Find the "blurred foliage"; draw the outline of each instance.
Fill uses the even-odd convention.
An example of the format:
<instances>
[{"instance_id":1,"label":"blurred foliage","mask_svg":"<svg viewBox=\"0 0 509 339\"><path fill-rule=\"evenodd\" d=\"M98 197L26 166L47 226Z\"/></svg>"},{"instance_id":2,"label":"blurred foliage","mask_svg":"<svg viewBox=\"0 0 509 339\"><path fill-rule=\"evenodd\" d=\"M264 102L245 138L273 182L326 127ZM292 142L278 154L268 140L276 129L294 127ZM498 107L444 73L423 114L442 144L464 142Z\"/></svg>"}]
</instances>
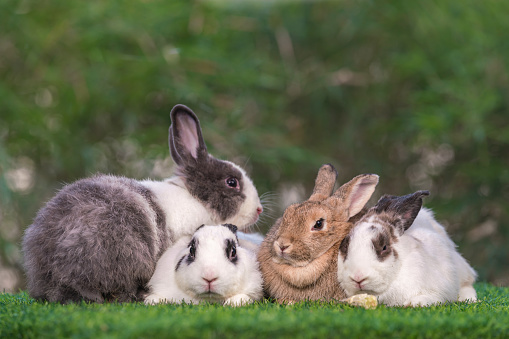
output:
<instances>
[{"instance_id":1,"label":"blurred foliage","mask_svg":"<svg viewBox=\"0 0 509 339\"><path fill-rule=\"evenodd\" d=\"M509 41L505 33L509 31L509 1L442 0L344 1L329 2L311 1L117 1L5 0L0 5L0 289L9 288L9 280L24 288L21 268L20 238L37 211L64 184L99 171L138 178L171 176L173 165L166 146L170 107L180 102L189 106L199 115L210 152L219 157L233 160L247 168L260 192L276 192L280 199L271 216L277 218L292 192L303 200L310 191L320 164L331 162L338 168L341 183L360 173L376 173L382 176L374 200L384 193L403 195L418 189L429 189L433 195L424 203L435 210L464 255L480 273L480 280L509 286L508 252L509 148ZM260 229L269 228L271 218Z\"/></svg>"}]
</instances>

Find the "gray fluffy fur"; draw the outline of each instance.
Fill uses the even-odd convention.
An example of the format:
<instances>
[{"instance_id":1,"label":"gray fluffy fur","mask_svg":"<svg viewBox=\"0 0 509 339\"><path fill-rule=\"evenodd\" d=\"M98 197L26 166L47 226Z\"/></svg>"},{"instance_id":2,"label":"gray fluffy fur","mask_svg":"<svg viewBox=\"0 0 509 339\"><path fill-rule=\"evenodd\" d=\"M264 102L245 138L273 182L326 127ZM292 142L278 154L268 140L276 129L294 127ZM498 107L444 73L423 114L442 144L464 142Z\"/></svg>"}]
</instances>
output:
<instances>
[{"instance_id":1,"label":"gray fluffy fur","mask_svg":"<svg viewBox=\"0 0 509 339\"><path fill-rule=\"evenodd\" d=\"M117 300L121 302L141 299L144 285L150 278L155 268L156 261L172 240L171 233L166 229L164 213L155 203L151 192L134 180L121 177L99 175L94 177L80 180L64 187L38 214L33 224L25 233L23 244L25 251L25 266L28 282L28 289L32 297L52 301L64 302L84 300L98 302ZM151 218L155 213L157 234L150 229ZM147 200L151 210L144 210L142 205L136 202L141 199Z\"/></svg>"}]
</instances>

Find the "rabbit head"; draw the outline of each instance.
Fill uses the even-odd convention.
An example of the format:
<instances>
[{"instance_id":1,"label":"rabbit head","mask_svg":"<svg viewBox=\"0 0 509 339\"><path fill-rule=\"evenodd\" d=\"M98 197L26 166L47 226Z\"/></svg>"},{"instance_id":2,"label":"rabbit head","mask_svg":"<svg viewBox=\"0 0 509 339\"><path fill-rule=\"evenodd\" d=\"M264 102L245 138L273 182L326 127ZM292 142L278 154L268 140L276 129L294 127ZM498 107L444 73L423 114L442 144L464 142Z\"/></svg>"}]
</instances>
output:
<instances>
[{"instance_id":1,"label":"rabbit head","mask_svg":"<svg viewBox=\"0 0 509 339\"><path fill-rule=\"evenodd\" d=\"M371 196L378 181L378 175L361 175L356 177L342 186L332 195L337 173L331 165L323 165L317 176L313 193L307 201L289 206L285 211L278 229L273 236L272 249L273 258L276 262L293 266L305 266L322 255L334 244L341 240L348 234L350 227L349 219L359 213Z\"/></svg>"},{"instance_id":2,"label":"rabbit head","mask_svg":"<svg viewBox=\"0 0 509 339\"><path fill-rule=\"evenodd\" d=\"M422 207L422 197L429 195L429 191L419 191L402 197L385 195L371 208L366 213L356 224L349 235L345 237L341 243L338 258L338 278L342 287L349 296L359 293L369 293L375 295L379 295L386 291L398 274L401 267L399 256L405 255L398 247L398 243L404 232L410 228Z\"/></svg>"},{"instance_id":3,"label":"rabbit head","mask_svg":"<svg viewBox=\"0 0 509 339\"><path fill-rule=\"evenodd\" d=\"M177 166L175 174L180 177L190 194L200 201L215 214L217 223L229 223L237 225L239 229L243 229L256 222L263 209L256 189L252 182L243 169L231 162L217 159L208 153L202 134L200 123L194 112L184 105L176 105L171 112L172 123L169 129L169 146L172 157Z\"/></svg>"},{"instance_id":4,"label":"rabbit head","mask_svg":"<svg viewBox=\"0 0 509 339\"><path fill-rule=\"evenodd\" d=\"M233 296L241 294L249 295L249 299L261 299L261 278L254 253L239 246L236 226L229 224L225 224L221 226L203 226L196 231L189 243L178 255L179 259L175 267L175 279L179 288L194 299L216 302L223 302Z\"/></svg>"}]
</instances>

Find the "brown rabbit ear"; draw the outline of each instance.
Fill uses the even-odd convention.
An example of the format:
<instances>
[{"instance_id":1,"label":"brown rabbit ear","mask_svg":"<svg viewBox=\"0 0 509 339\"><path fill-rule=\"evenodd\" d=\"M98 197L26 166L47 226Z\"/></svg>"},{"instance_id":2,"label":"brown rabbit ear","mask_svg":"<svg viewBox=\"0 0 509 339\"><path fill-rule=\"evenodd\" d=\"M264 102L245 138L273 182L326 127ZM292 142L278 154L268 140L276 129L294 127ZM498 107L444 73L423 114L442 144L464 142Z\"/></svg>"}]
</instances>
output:
<instances>
[{"instance_id":1,"label":"brown rabbit ear","mask_svg":"<svg viewBox=\"0 0 509 339\"><path fill-rule=\"evenodd\" d=\"M330 164L326 164L321 166L318 173L315 181L315 185L312 194L308 200L311 201L321 201L326 199L330 197L333 191L337 176L337 172L335 168Z\"/></svg>"},{"instance_id":2,"label":"brown rabbit ear","mask_svg":"<svg viewBox=\"0 0 509 339\"><path fill-rule=\"evenodd\" d=\"M372 195L379 180L379 176L375 174L364 174L357 176L350 181L339 188L330 199L338 199L337 205L339 204L348 211L348 217L351 218L361 211Z\"/></svg>"}]
</instances>

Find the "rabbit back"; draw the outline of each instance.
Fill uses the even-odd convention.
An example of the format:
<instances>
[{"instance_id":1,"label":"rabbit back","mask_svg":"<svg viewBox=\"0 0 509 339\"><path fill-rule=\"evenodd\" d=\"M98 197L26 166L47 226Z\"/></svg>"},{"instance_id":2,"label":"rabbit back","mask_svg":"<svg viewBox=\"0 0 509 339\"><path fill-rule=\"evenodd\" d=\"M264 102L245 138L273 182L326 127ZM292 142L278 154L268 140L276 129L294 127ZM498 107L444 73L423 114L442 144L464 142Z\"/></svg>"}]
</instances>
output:
<instances>
[{"instance_id":1,"label":"rabbit back","mask_svg":"<svg viewBox=\"0 0 509 339\"><path fill-rule=\"evenodd\" d=\"M66 186L40 210L33 223L25 232L23 247L29 292L33 297L50 301L77 301L82 300L100 302L111 299L122 301L137 300L137 294L142 291L154 271L156 261L172 241L172 236L165 224L165 213L157 204L152 192L135 180L107 175L99 175L80 180Z\"/></svg>"}]
</instances>

